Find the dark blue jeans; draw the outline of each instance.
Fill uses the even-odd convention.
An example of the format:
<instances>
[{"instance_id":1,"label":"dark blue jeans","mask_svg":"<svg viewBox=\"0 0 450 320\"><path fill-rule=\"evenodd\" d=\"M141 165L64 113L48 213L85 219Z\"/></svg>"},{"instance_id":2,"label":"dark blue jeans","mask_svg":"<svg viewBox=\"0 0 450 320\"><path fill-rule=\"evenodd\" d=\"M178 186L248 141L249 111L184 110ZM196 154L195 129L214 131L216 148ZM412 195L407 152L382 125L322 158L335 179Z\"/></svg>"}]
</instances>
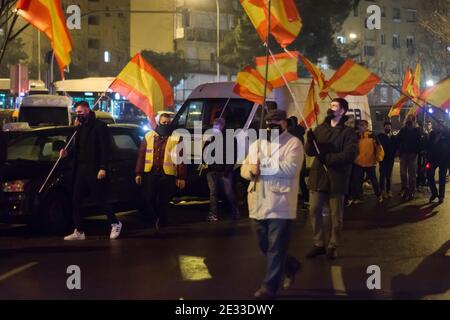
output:
<instances>
[{"instance_id":1,"label":"dark blue jeans","mask_svg":"<svg viewBox=\"0 0 450 320\"><path fill-rule=\"evenodd\" d=\"M288 250L292 229L292 224L293 220L281 219L267 219L265 220L254 220L259 246L262 252L266 257L267 265L265 277L263 281L263 286L270 290L271 292L276 293L280 287L281 282L284 276L292 276L295 272L295 265L298 265L298 261L295 258L288 255Z\"/></svg>"},{"instance_id":2,"label":"dark blue jeans","mask_svg":"<svg viewBox=\"0 0 450 320\"><path fill-rule=\"evenodd\" d=\"M238 217L239 213L237 198L235 192L233 188L233 177L232 173L226 174L223 172L207 172L207 179L208 185L210 192L210 211L213 215L218 216L218 204L219 192L220 188L222 188L231 208L231 214Z\"/></svg>"}]
</instances>

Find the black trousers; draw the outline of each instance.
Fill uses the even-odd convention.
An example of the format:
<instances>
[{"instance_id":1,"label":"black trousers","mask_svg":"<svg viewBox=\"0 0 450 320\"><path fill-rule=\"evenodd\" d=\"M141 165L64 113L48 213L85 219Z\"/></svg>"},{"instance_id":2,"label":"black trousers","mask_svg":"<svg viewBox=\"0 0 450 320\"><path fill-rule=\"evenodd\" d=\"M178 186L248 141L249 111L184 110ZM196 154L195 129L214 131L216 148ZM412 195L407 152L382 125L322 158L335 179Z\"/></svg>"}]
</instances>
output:
<instances>
[{"instance_id":1,"label":"black trousers","mask_svg":"<svg viewBox=\"0 0 450 320\"><path fill-rule=\"evenodd\" d=\"M300 179L299 179L301 194L302 194L301 198L304 202L305 203L309 203L309 190L307 186L306 179L306 173L304 169L307 167L305 166L302 170L300 175Z\"/></svg>"},{"instance_id":2,"label":"black trousers","mask_svg":"<svg viewBox=\"0 0 450 320\"><path fill-rule=\"evenodd\" d=\"M377 197L381 195L379 186L378 181L376 175L376 167L361 167L355 164L353 166L351 184L350 188L351 192L352 199L361 199L363 195L363 190L364 174L366 174L368 179L370 180L375 194Z\"/></svg>"},{"instance_id":3,"label":"black trousers","mask_svg":"<svg viewBox=\"0 0 450 320\"><path fill-rule=\"evenodd\" d=\"M428 172L428 183L431 190L431 192L433 196L437 196L440 198L444 198L445 194L446 176L447 170L448 168L446 164L442 163L441 164L437 163L430 163L430 168ZM439 167L439 193L436 185L435 176L435 172Z\"/></svg>"},{"instance_id":4,"label":"black trousers","mask_svg":"<svg viewBox=\"0 0 450 320\"><path fill-rule=\"evenodd\" d=\"M380 176L379 181L380 188L382 191L389 192L391 191L391 186L392 176L394 164L394 159L391 159L380 162L379 168L379 172Z\"/></svg>"},{"instance_id":5,"label":"black trousers","mask_svg":"<svg viewBox=\"0 0 450 320\"><path fill-rule=\"evenodd\" d=\"M145 214L154 219L159 219L159 227L166 227L168 223L167 212L168 205L176 191L176 178L177 177L163 174L145 173L143 177L143 205L144 205L143 209Z\"/></svg>"},{"instance_id":6,"label":"black trousers","mask_svg":"<svg viewBox=\"0 0 450 320\"><path fill-rule=\"evenodd\" d=\"M119 222L115 215L110 200L110 192L109 179L98 180L97 177L98 172L89 166L81 164L76 169L74 182L72 203L74 223L75 227L79 232L83 232L82 214L81 205L84 198L88 193L94 199L96 199L96 205L100 212L106 214L110 223L114 224Z\"/></svg>"}]
</instances>

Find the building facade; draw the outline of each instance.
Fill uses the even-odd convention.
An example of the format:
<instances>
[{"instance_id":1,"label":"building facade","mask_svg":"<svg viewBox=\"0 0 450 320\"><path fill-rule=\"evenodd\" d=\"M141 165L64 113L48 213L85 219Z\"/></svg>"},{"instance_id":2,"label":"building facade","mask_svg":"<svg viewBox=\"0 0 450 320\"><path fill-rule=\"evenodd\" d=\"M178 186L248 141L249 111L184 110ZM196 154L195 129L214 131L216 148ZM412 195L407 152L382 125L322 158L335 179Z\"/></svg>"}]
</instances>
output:
<instances>
[{"instance_id":1,"label":"building facade","mask_svg":"<svg viewBox=\"0 0 450 320\"><path fill-rule=\"evenodd\" d=\"M130 0L117 0L113 1L103 0L62 0L64 12L70 5L77 5L81 10L81 28L70 30L73 43L72 62L64 76L69 79L93 76L115 76L129 60L130 46ZM25 50L28 56L28 61L30 72L30 77L37 79L39 75L38 69L40 64L41 78L48 81L48 72L51 55L47 54L51 51L50 44L45 35L39 33L36 28L29 27L20 35L25 43ZM55 80L59 79L57 68L55 66ZM71 15L66 13L67 18Z\"/></svg>"},{"instance_id":2,"label":"building facade","mask_svg":"<svg viewBox=\"0 0 450 320\"><path fill-rule=\"evenodd\" d=\"M421 65L421 87L423 88L444 78L450 74L450 43L443 42L439 43L434 34L423 26L430 20L431 14L437 9L444 15L448 17L449 7L449 0L433 0L429 1L411 0L379 0L373 1L361 0L347 19L343 25L342 31L338 35L338 41L347 45L355 45L352 53L357 56L356 60L381 76L384 81L395 86L400 87L408 67L413 68L419 61ZM385 83L381 83L369 97L371 105L391 106L401 94ZM381 8L381 28L372 30L367 29L366 19L370 16L366 9L373 4Z\"/></svg>"}]
</instances>

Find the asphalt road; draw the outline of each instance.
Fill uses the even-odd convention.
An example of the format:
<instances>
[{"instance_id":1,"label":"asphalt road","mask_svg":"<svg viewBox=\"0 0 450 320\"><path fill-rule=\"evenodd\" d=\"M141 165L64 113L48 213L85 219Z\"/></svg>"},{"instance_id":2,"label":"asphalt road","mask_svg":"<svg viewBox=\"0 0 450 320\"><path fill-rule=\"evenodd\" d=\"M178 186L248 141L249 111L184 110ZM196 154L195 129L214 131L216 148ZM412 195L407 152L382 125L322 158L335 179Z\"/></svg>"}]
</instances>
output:
<instances>
[{"instance_id":1,"label":"asphalt road","mask_svg":"<svg viewBox=\"0 0 450 320\"><path fill-rule=\"evenodd\" d=\"M202 205L172 207L170 217L172 225L163 236L157 237L148 224L141 221L136 213L125 213L120 215L125 227L121 240L112 241L108 239L109 227L103 217L96 217L86 220L88 240L80 242L65 242L59 237L38 235L25 226L0 225L0 299L247 299L251 299L264 274L264 259L258 250L251 222L246 218L235 222L227 219L214 223L204 222L208 206ZM306 261L303 257L312 246L310 221L306 212L300 212L296 221L290 252L302 261L303 267L291 289L280 292L280 299L450 299L450 195L441 206L428 204L428 194L421 194L412 202L402 203L398 195L381 205L377 204L375 197L367 190L364 203L352 206L345 211L344 232L338 260L331 262L324 257ZM381 289L369 290L367 286L368 266L378 266L381 274ZM67 268L72 265L79 266L81 290L69 290ZM400 188L396 183L394 190Z\"/></svg>"}]
</instances>

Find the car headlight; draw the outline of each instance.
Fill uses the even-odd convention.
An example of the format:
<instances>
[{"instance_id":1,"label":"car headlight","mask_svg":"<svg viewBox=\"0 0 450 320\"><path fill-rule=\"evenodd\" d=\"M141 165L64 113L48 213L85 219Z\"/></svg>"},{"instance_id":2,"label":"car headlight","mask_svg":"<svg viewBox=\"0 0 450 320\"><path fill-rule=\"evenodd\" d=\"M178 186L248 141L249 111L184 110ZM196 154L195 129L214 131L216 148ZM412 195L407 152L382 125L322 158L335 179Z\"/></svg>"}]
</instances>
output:
<instances>
[{"instance_id":1,"label":"car headlight","mask_svg":"<svg viewBox=\"0 0 450 320\"><path fill-rule=\"evenodd\" d=\"M26 183L30 180L17 180L13 181L10 181L3 183L3 192L11 193L16 192L24 192L25 187Z\"/></svg>"}]
</instances>

